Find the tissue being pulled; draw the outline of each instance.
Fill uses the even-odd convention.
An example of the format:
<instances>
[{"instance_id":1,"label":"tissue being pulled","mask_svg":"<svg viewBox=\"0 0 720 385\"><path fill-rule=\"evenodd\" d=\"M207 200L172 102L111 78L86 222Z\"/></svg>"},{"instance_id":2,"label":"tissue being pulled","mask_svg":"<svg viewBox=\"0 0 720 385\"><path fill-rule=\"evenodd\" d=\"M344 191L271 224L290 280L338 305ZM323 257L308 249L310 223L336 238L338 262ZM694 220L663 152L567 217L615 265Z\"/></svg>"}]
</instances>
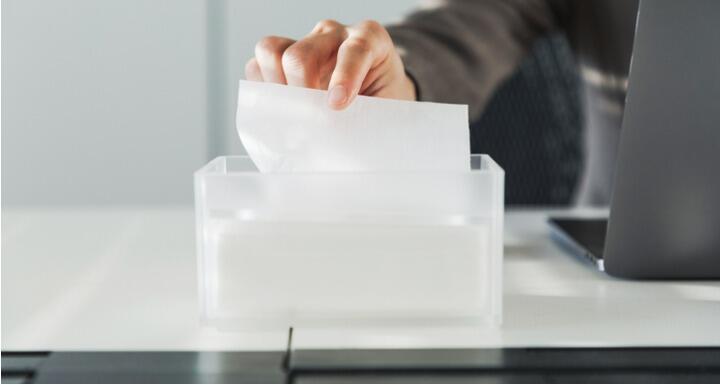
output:
<instances>
[{"instance_id":1,"label":"tissue being pulled","mask_svg":"<svg viewBox=\"0 0 720 385\"><path fill-rule=\"evenodd\" d=\"M261 172L315 172L334 171L351 172L374 171L466 171L470 169L468 114L466 105L459 105L404 101L358 96L346 110L336 111L327 106L327 92L323 91L261 82L240 81L239 86L236 125L240 139L249 155Z\"/></svg>"}]
</instances>

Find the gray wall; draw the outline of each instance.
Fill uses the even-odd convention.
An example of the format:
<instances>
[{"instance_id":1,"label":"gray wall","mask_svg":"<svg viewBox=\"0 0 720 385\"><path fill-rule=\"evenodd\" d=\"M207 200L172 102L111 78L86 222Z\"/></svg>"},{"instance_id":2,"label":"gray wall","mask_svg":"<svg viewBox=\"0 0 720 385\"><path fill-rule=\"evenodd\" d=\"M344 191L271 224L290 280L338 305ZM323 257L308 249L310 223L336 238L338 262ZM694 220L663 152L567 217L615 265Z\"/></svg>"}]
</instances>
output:
<instances>
[{"instance_id":1,"label":"gray wall","mask_svg":"<svg viewBox=\"0 0 720 385\"><path fill-rule=\"evenodd\" d=\"M184 204L192 203L192 172L217 154L243 153L233 123L236 81L243 76L244 63L252 54L255 41L267 34L300 37L309 31L318 20L331 17L349 24L369 17L385 22L397 19L415 4L417 0L384 1L380 0L346 1L321 0L303 1L264 0L260 1L122 0L2 0L2 205Z\"/></svg>"},{"instance_id":2,"label":"gray wall","mask_svg":"<svg viewBox=\"0 0 720 385\"><path fill-rule=\"evenodd\" d=\"M107 1L85 0L2 0L2 191L3 205L22 204L100 204L171 203L190 202L192 194L190 173L205 161L204 142L205 91L204 6L203 2L164 0L121 0Z\"/></svg>"}]
</instances>

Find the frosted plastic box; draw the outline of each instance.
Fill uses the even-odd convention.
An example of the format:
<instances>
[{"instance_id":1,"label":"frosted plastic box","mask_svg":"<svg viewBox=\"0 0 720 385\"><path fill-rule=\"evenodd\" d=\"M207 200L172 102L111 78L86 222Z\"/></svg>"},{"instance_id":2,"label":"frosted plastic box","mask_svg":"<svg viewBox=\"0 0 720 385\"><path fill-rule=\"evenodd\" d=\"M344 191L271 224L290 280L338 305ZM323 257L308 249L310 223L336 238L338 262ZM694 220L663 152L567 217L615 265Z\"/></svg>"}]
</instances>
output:
<instances>
[{"instance_id":1,"label":"frosted plastic box","mask_svg":"<svg viewBox=\"0 0 720 385\"><path fill-rule=\"evenodd\" d=\"M504 190L504 172L489 156L471 156L471 170L466 172L290 173L261 174L248 157L218 157L194 174L196 207L199 286L202 318L205 324L223 329L276 328L304 325L446 325L467 324L493 326L501 323Z\"/></svg>"}]
</instances>

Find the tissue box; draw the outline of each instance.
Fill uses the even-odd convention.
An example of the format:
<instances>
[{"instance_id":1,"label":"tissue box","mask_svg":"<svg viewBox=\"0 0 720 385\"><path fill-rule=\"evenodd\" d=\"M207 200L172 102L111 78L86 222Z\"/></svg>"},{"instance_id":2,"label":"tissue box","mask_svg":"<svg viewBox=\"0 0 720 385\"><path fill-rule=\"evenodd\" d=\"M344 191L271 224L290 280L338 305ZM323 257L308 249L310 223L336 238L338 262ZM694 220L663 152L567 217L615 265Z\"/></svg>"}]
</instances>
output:
<instances>
[{"instance_id":1,"label":"tissue box","mask_svg":"<svg viewBox=\"0 0 720 385\"><path fill-rule=\"evenodd\" d=\"M218 157L194 174L199 288L202 318L205 324L223 329L276 328L305 325L481 325L492 326L501 323L504 189L504 172L488 155L471 156L471 170L462 172L259 173L248 156Z\"/></svg>"}]
</instances>

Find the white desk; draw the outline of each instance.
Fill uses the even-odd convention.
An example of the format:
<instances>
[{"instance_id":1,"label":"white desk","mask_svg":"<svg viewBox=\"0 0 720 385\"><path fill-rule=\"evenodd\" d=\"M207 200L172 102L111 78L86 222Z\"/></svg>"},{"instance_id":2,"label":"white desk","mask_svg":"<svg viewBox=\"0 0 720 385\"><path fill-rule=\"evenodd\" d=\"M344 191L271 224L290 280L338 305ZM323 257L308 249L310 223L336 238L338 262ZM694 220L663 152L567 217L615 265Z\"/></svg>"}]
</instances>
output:
<instances>
[{"instance_id":1,"label":"white desk","mask_svg":"<svg viewBox=\"0 0 720 385\"><path fill-rule=\"evenodd\" d=\"M195 265L194 215L191 208L161 208L4 209L2 213L2 350L285 350L287 341L287 332L222 333L201 328L198 322ZM507 214L504 283L504 326L495 332L456 328L369 330L295 329L293 348L371 348L577 346L720 346L720 282L634 282L611 278L564 254L548 239L547 211L516 211Z\"/></svg>"}]
</instances>

